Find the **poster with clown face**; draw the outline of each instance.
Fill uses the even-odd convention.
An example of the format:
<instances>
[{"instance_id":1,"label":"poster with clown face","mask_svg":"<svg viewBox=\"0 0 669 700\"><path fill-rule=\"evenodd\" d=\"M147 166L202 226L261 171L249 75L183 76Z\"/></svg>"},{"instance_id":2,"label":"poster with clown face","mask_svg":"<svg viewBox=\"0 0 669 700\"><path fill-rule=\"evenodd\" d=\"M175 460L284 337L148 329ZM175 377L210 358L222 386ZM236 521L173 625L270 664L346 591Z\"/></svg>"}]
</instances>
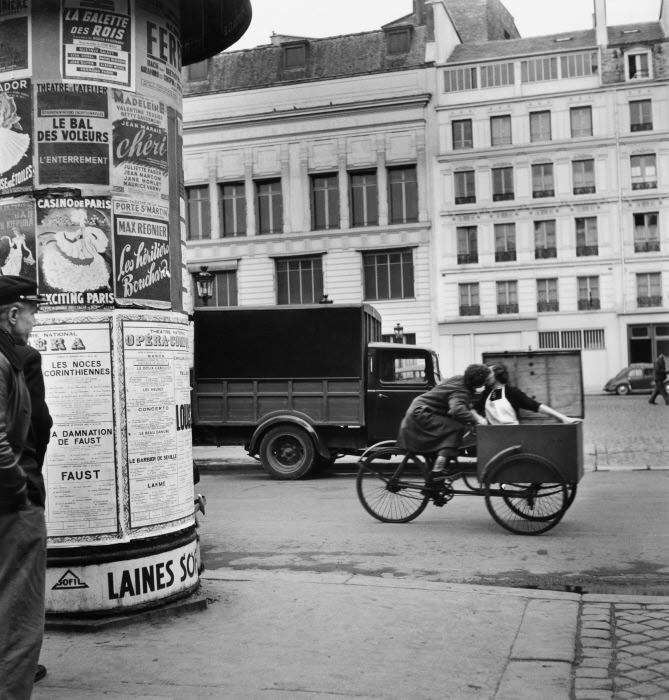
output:
<instances>
[{"instance_id":1,"label":"poster with clown face","mask_svg":"<svg viewBox=\"0 0 669 700\"><path fill-rule=\"evenodd\" d=\"M107 197L53 197L37 199L38 281L39 291L46 296L50 305L83 306L101 306L113 304L114 298L112 287L111 212L111 199Z\"/></svg>"}]
</instances>

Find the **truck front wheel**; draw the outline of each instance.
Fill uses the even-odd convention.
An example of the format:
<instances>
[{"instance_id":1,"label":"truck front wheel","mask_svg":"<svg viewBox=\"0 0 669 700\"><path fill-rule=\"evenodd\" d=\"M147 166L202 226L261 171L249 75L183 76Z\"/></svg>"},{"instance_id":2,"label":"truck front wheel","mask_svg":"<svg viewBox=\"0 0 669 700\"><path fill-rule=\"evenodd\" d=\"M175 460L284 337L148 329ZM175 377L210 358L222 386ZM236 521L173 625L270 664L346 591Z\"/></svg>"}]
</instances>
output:
<instances>
[{"instance_id":1,"label":"truck front wheel","mask_svg":"<svg viewBox=\"0 0 669 700\"><path fill-rule=\"evenodd\" d=\"M263 436L260 444L259 453L262 466L269 475L276 479L289 480L299 479L307 474L314 464L315 452L313 443L307 432L298 426L286 425L272 428Z\"/></svg>"}]
</instances>

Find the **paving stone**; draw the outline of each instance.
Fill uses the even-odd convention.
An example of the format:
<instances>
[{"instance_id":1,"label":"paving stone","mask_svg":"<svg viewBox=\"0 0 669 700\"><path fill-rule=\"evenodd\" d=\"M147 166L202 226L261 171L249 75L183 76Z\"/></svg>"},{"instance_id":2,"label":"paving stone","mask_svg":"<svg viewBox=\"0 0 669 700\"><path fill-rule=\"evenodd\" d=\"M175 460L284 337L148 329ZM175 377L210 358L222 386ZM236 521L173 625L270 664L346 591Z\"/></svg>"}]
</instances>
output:
<instances>
[{"instance_id":1,"label":"paving stone","mask_svg":"<svg viewBox=\"0 0 669 700\"><path fill-rule=\"evenodd\" d=\"M648 630L645 632L646 636L654 640L652 645L655 646L655 640L662 640L666 639L668 633L667 630L661 630Z\"/></svg>"},{"instance_id":2,"label":"paving stone","mask_svg":"<svg viewBox=\"0 0 669 700\"><path fill-rule=\"evenodd\" d=\"M586 667L609 668L610 660L606 658L583 658L578 665L580 667Z\"/></svg>"},{"instance_id":3,"label":"paving stone","mask_svg":"<svg viewBox=\"0 0 669 700\"><path fill-rule=\"evenodd\" d=\"M590 639L594 638L603 639L609 639L611 635L609 630L597 629L583 629L581 632L581 636Z\"/></svg>"},{"instance_id":4,"label":"paving stone","mask_svg":"<svg viewBox=\"0 0 669 700\"><path fill-rule=\"evenodd\" d=\"M581 667L576 669L576 679L585 678L593 678L601 679L609 677L609 673L608 668L585 667Z\"/></svg>"},{"instance_id":5,"label":"paving stone","mask_svg":"<svg viewBox=\"0 0 669 700\"><path fill-rule=\"evenodd\" d=\"M650 681L656 681L658 674L652 670L646 668L644 669L640 668L635 670L624 673L625 677L630 678L637 682Z\"/></svg>"},{"instance_id":6,"label":"paving stone","mask_svg":"<svg viewBox=\"0 0 669 700\"><path fill-rule=\"evenodd\" d=\"M662 688L652 683L645 683L641 684L635 685L627 689L628 691L633 693L639 697L652 697L664 692Z\"/></svg>"},{"instance_id":7,"label":"paving stone","mask_svg":"<svg viewBox=\"0 0 669 700\"><path fill-rule=\"evenodd\" d=\"M594 621L582 621L581 630L589 629L610 630L611 626L610 622L606 621L592 620Z\"/></svg>"},{"instance_id":8,"label":"paving stone","mask_svg":"<svg viewBox=\"0 0 669 700\"><path fill-rule=\"evenodd\" d=\"M654 660L649 657L641 656L637 656L623 652L619 652L617 655L617 662L616 666L622 662L630 665L636 668L642 668L650 665L654 665Z\"/></svg>"},{"instance_id":9,"label":"paving stone","mask_svg":"<svg viewBox=\"0 0 669 700\"><path fill-rule=\"evenodd\" d=\"M612 659L613 651L611 647L607 648L596 648L592 647L587 649L583 649L583 653L584 657L599 658L607 658Z\"/></svg>"},{"instance_id":10,"label":"paving stone","mask_svg":"<svg viewBox=\"0 0 669 700\"><path fill-rule=\"evenodd\" d=\"M643 623L647 626L656 629L669 629L669 620L665 619L653 619L651 618Z\"/></svg>"},{"instance_id":11,"label":"paving stone","mask_svg":"<svg viewBox=\"0 0 669 700\"><path fill-rule=\"evenodd\" d=\"M623 630L628 633L645 632L647 629L646 625L640 624L636 622L627 622L624 624L618 624L616 627L616 634L619 630Z\"/></svg>"},{"instance_id":12,"label":"paving stone","mask_svg":"<svg viewBox=\"0 0 669 700\"><path fill-rule=\"evenodd\" d=\"M613 687L611 679L575 678L575 689L582 689L589 688L596 689L607 689L612 690Z\"/></svg>"},{"instance_id":13,"label":"paving stone","mask_svg":"<svg viewBox=\"0 0 669 700\"><path fill-rule=\"evenodd\" d=\"M621 635L615 634L620 646L621 645L625 646L630 644L634 645L647 643L650 639L645 635L644 635L634 633L630 634L623 634Z\"/></svg>"},{"instance_id":14,"label":"paving stone","mask_svg":"<svg viewBox=\"0 0 669 700\"><path fill-rule=\"evenodd\" d=\"M652 647L645 645L633 644L631 645L625 645L621 647L623 649L627 652L634 655L647 655L650 651L654 651Z\"/></svg>"},{"instance_id":15,"label":"paving stone","mask_svg":"<svg viewBox=\"0 0 669 700\"><path fill-rule=\"evenodd\" d=\"M613 700L613 696L612 692L605 690L585 689L576 692L575 696L575 700Z\"/></svg>"},{"instance_id":16,"label":"paving stone","mask_svg":"<svg viewBox=\"0 0 669 700\"><path fill-rule=\"evenodd\" d=\"M654 650L648 654L650 657L658 661L664 662L669 661L669 651L661 650Z\"/></svg>"},{"instance_id":17,"label":"paving stone","mask_svg":"<svg viewBox=\"0 0 669 700\"><path fill-rule=\"evenodd\" d=\"M593 648L611 648L611 643L609 639L589 638L582 638L582 642L584 653L586 648L594 649Z\"/></svg>"}]
</instances>

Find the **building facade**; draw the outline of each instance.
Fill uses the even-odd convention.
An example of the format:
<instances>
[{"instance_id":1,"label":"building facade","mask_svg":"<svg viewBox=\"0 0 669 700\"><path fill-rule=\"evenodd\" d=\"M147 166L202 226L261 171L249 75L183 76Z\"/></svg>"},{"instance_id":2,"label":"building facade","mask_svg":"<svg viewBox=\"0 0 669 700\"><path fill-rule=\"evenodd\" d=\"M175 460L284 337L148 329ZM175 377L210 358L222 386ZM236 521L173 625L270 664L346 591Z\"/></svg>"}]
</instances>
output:
<instances>
[{"instance_id":1,"label":"building facade","mask_svg":"<svg viewBox=\"0 0 669 700\"><path fill-rule=\"evenodd\" d=\"M386 336L401 325L405 338L438 349L445 374L456 372L487 350L541 348L582 349L586 390L600 390L607 378L628 362L652 360L659 351L669 352L669 227L666 223L669 180L666 12L655 22L607 28L604 0L596 0L593 29L545 37L520 38L509 13L498 0L415 0L413 13L374 32L321 39L275 36L266 47L222 54L192 68L187 80L184 113L184 162L189 219L188 268L195 274L203 264L216 274L214 305L268 305L318 302L324 295L336 302L369 301L381 311Z\"/></svg>"}]
</instances>

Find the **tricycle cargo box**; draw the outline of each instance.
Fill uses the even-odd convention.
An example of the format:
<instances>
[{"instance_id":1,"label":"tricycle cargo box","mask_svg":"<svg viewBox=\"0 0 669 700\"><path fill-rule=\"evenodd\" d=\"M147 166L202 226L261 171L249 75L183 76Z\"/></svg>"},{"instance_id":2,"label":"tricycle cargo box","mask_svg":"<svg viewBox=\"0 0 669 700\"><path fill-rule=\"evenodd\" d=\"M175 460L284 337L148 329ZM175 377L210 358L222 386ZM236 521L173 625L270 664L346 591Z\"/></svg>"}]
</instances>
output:
<instances>
[{"instance_id":1,"label":"tricycle cargo box","mask_svg":"<svg viewBox=\"0 0 669 700\"><path fill-rule=\"evenodd\" d=\"M482 354L483 362L488 365L502 363L507 367L509 374L509 384L517 387L540 403L546 404L567 416L584 418L584 399L581 355L580 350L486 352ZM546 421L546 416L531 412L521 411L520 417L521 423L529 421Z\"/></svg>"},{"instance_id":2,"label":"tricycle cargo box","mask_svg":"<svg viewBox=\"0 0 669 700\"><path fill-rule=\"evenodd\" d=\"M543 457L556 467L565 483L578 483L584 474L582 427L581 423L568 424L556 423L531 423L518 425L478 426L477 431L477 477L482 478L484 469L490 460L501 451L512 446L521 445L520 453L529 453ZM519 470L517 481L541 481L546 479L534 471Z\"/></svg>"}]
</instances>

